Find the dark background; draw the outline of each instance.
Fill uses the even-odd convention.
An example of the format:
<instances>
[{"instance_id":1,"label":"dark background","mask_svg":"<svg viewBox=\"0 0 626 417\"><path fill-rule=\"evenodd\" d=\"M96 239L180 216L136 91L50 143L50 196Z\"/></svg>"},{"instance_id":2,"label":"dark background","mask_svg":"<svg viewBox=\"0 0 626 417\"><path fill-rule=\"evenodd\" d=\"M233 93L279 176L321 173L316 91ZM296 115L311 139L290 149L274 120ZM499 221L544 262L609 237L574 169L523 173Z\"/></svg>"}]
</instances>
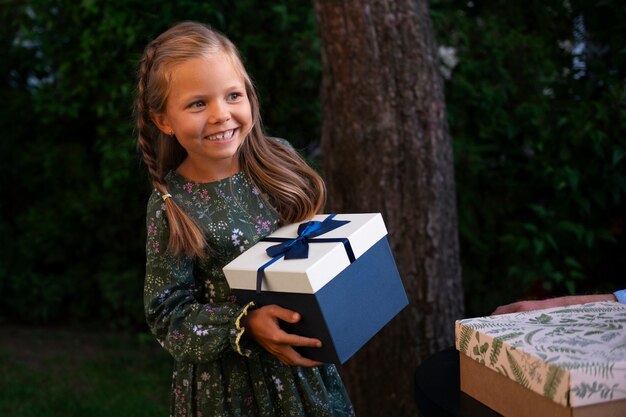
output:
<instances>
[{"instance_id":1,"label":"dark background","mask_svg":"<svg viewBox=\"0 0 626 417\"><path fill-rule=\"evenodd\" d=\"M145 44L172 24L185 19L209 23L226 34L239 46L249 71L259 89L266 133L287 138L317 167L322 156L317 152L320 132L319 86L320 82L319 41L312 4L301 1L107 1L0 1L0 156L0 318L13 323L50 324L98 323L100 327L128 330L143 330L144 216L150 185L135 145L133 106L137 65ZM442 74L446 79L447 110L454 144L460 240L467 316L489 314L497 305L525 298L539 298L575 293L612 291L626 287L626 239L623 228L626 215L626 13L623 1L432 1L429 5L440 48Z\"/></svg>"}]
</instances>

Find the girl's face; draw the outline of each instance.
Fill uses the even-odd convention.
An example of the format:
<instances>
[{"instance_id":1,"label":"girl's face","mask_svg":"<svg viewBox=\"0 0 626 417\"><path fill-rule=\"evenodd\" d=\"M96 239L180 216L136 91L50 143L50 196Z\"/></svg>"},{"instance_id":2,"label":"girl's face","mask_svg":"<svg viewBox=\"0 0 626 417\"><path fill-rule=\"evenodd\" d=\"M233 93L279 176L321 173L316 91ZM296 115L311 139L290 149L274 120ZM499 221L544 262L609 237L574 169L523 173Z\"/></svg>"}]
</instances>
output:
<instances>
[{"instance_id":1,"label":"girl's face","mask_svg":"<svg viewBox=\"0 0 626 417\"><path fill-rule=\"evenodd\" d=\"M223 178L238 170L236 155L239 147L252 128L252 113L243 78L225 54L220 52L212 55L189 60L174 67L171 73L170 89L164 113L156 115L154 120L158 127L168 135L173 133L180 144L187 151L188 157L179 167L179 171L197 181L209 181Z\"/></svg>"}]
</instances>

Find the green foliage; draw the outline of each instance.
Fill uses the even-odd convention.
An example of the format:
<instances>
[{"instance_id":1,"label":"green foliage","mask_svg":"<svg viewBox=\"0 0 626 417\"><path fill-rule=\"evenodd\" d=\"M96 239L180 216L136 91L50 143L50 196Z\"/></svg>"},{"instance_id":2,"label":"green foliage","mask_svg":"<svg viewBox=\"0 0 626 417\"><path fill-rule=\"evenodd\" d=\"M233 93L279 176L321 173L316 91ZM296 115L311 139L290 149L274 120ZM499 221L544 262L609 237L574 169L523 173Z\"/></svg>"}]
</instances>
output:
<instances>
[{"instance_id":1,"label":"green foliage","mask_svg":"<svg viewBox=\"0 0 626 417\"><path fill-rule=\"evenodd\" d=\"M71 318L77 321L96 320L112 326L133 327L143 324L142 297L144 250L144 214L150 186L136 150L132 113L138 60L148 41L171 25L184 19L207 22L228 35L240 48L251 75L259 87L263 113L268 132L290 139L295 146L302 147L316 139L319 131L318 87L319 81L319 48L311 5L302 2L276 1L268 8L255 0L202 2L186 0L173 2L118 0L106 1L29 0L4 2L0 8L0 95L4 104L0 113L2 163L1 167L0 234L3 243L0 255L0 314L28 321L47 322Z\"/></svg>"},{"instance_id":2,"label":"green foliage","mask_svg":"<svg viewBox=\"0 0 626 417\"><path fill-rule=\"evenodd\" d=\"M510 333L498 336L497 339L501 341L505 341L516 338L525 333L521 332L513 332L511 333Z\"/></svg>"},{"instance_id":3,"label":"green foliage","mask_svg":"<svg viewBox=\"0 0 626 417\"><path fill-rule=\"evenodd\" d=\"M553 318L550 315L546 314L542 314L534 318L529 319L529 323L538 324L547 324L551 322Z\"/></svg>"},{"instance_id":4,"label":"green foliage","mask_svg":"<svg viewBox=\"0 0 626 417\"><path fill-rule=\"evenodd\" d=\"M309 2L243 0L235 2L182 0L175 2L112 0L108 2L55 0L7 0L0 7L0 99L1 156L0 173L0 295L0 315L29 321L94 320L120 327L142 326L144 215L150 185L136 151L132 113L136 66L145 44L177 20L203 20L224 32L238 45L259 91L267 133L289 139L299 149L316 142L319 135L319 44L313 9ZM468 315L484 315L500 304L522 298L621 288L626 267L624 223L626 214L626 146L622 137L626 129L626 56L622 34L626 32L625 8L616 0L530 0L525 2L432 0L430 6L439 44L455 49L459 65L450 64L451 76L446 83L446 100L454 145L462 261ZM572 50L574 21L582 15L589 45L584 72L574 68Z\"/></svg>"},{"instance_id":5,"label":"green foliage","mask_svg":"<svg viewBox=\"0 0 626 417\"><path fill-rule=\"evenodd\" d=\"M543 389L543 395L547 398L553 400L557 389L563 377L566 373L566 371L556 366L550 366Z\"/></svg>"},{"instance_id":6,"label":"green foliage","mask_svg":"<svg viewBox=\"0 0 626 417\"><path fill-rule=\"evenodd\" d=\"M514 377L514 380L519 384L527 388L530 386L530 382L524 373L523 369L521 367L518 363L514 356L511 355L508 350L506 352L507 360L510 366L511 371Z\"/></svg>"},{"instance_id":7,"label":"green foliage","mask_svg":"<svg viewBox=\"0 0 626 417\"><path fill-rule=\"evenodd\" d=\"M563 363L561 366L569 370L574 370L582 372L592 376L600 376L605 379L612 378L614 377L614 369L615 363L611 363L605 362L596 363L590 362L592 363Z\"/></svg>"},{"instance_id":8,"label":"green foliage","mask_svg":"<svg viewBox=\"0 0 626 417\"><path fill-rule=\"evenodd\" d=\"M474 330L472 328L465 326L461 326L460 329L460 334L458 338L459 350L461 352L465 354L468 352L469 346L471 340L471 336Z\"/></svg>"},{"instance_id":9,"label":"green foliage","mask_svg":"<svg viewBox=\"0 0 626 417\"><path fill-rule=\"evenodd\" d=\"M72 416L115 417L148 417L168 415L172 361L171 357L159 347L151 336L149 343L138 343L137 337L102 333L86 335L82 332L61 332L45 329L13 332L9 340L4 341L0 349L0 416L38 417L67 417Z\"/></svg>"},{"instance_id":10,"label":"green foliage","mask_svg":"<svg viewBox=\"0 0 626 417\"><path fill-rule=\"evenodd\" d=\"M492 349L489 359L490 359L490 366L492 366L496 363L497 363L499 355L500 355L503 344L502 340L498 338L494 338L493 340Z\"/></svg>"},{"instance_id":11,"label":"green foliage","mask_svg":"<svg viewBox=\"0 0 626 417\"><path fill-rule=\"evenodd\" d=\"M608 400L612 399L614 392L618 389L618 384L614 384L610 386L604 383L598 383L594 381L591 385L585 382L581 382L580 384L573 387L572 392L578 397L583 398L587 397L591 397L595 394L600 393L600 397L603 399Z\"/></svg>"},{"instance_id":12,"label":"green foliage","mask_svg":"<svg viewBox=\"0 0 626 417\"><path fill-rule=\"evenodd\" d=\"M488 1L459 2L434 0L430 4L439 44L456 49L458 62L446 84L447 109L454 143L462 259L469 315L488 314L495 306L524 298L538 298L580 292L613 291L622 287L626 268L624 223L626 219L626 144L622 138L626 128L626 59L624 39L620 34L626 33L626 13L621 1L528 1L522 2ZM586 52L574 57L576 42L574 28L583 17ZM575 61L585 63L584 71L575 65Z\"/></svg>"},{"instance_id":13,"label":"green foliage","mask_svg":"<svg viewBox=\"0 0 626 417\"><path fill-rule=\"evenodd\" d=\"M532 345L532 341L533 337L543 329L543 327L540 327L536 329L531 331L524 336L524 342L528 345ZM540 322L546 324L550 322L548 321L546 322ZM530 323L532 320L531 318Z\"/></svg>"}]
</instances>

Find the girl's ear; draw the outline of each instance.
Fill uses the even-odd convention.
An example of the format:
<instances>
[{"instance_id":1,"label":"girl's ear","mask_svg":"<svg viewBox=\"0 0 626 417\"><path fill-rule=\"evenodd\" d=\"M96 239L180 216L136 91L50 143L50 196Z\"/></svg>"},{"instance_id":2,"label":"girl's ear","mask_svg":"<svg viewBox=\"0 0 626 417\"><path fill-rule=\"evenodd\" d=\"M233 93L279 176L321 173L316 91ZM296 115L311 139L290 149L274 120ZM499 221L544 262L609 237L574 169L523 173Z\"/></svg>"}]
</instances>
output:
<instances>
[{"instance_id":1,"label":"girl's ear","mask_svg":"<svg viewBox=\"0 0 626 417\"><path fill-rule=\"evenodd\" d=\"M151 118L154 123L157 127L160 130L165 134L170 136L174 134L165 114L161 113L151 113Z\"/></svg>"}]
</instances>

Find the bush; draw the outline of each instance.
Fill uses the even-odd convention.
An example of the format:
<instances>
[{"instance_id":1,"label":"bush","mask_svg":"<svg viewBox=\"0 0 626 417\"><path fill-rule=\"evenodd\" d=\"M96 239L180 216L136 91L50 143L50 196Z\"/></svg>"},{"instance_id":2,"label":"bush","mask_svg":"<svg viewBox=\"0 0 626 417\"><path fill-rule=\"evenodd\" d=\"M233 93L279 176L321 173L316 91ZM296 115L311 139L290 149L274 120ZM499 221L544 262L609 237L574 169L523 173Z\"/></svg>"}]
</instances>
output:
<instances>
[{"instance_id":1,"label":"bush","mask_svg":"<svg viewBox=\"0 0 626 417\"><path fill-rule=\"evenodd\" d=\"M431 5L440 43L457 51L459 61L446 85L447 104L455 151L463 270L468 303L468 314L486 314L497 305L521 298L537 298L579 292L613 291L623 285L626 243L623 227L626 213L626 148L622 135L626 131L625 82L626 69L623 39L616 35L626 29L623 7L617 1L594 2L530 1L517 4L502 1L468 2L460 9L457 2L434 1ZM576 53L576 43L585 48Z\"/></svg>"},{"instance_id":2,"label":"bush","mask_svg":"<svg viewBox=\"0 0 626 417\"><path fill-rule=\"evenodd\" d=\"M247 66L259 88L267 133L290 139L300 149L315 143L319 135L319 44L312 6L309 2L244 0L235 2L181 0L176 2L112 0L108 1L28 0L0 8L0 94L3 104L0 119L2 165L0 169L0 236L3 243L0 255L0 315L33 322L98 320L112 326L131 328L143 325L141 294L143 282L144 211L151 187L136 151L132 112L136 65L147 42L175 22L188 19L206 22L225 32L240 47ZM619 1L548 0L519 2L434 0L429 3L440 44L448 48L446 93L450 126L454 142L462 258L468 315L485 314L497 305L524 297L539 297L576 292L613 290L621 285L626 268L624 227L626 183L625 98L624 8ZM585 41L586 50L573 55L576 39Z\"/></svg>"},{"instance_id":3,"label":"bush","mask_svg":"<svg viewBox=\"0 0 626 417\"><path fill-rule=\"evenodd\" d=\"M101 320L112 326L133 327L143 324L142 297L144 250L144 214L150 186L135 147L133 108L136 67L147 41L180 20L195 20L208 23L230 36L240 48L249 70L259 86L268 132L288 138L300 148L317 139L319 130L318 87L319 79L318 44L312 7L302 2L277 1L269 8L254 0L201 2L186 0L175 2L143 1L73 2L65 0L28 0L0 9L0 65L3 82L0 88L4 104L0 119L4 139L0 145L3 157L0 232L5 249L0 256L0 289L3 295L0 314L28 321Z\"/></svg>"}]
</instances>

